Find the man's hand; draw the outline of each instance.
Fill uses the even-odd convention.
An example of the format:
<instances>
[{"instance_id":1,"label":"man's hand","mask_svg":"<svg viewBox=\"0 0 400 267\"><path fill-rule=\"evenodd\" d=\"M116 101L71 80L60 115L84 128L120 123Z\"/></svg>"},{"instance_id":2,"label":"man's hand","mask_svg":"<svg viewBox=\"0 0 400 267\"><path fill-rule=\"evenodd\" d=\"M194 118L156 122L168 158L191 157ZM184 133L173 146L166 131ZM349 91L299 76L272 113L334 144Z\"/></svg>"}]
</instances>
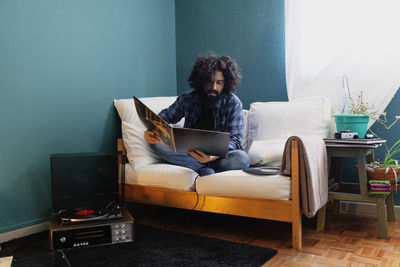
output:
<instances>
[{"instance_id":1,"label":"man's hand","mask_svg":"<svg viewBox=\"0 0 400 267\"><path fill-rule=\"evenodd\" d=\"M198 162L203 164L217 159L219 157L215 156L212 156L208 155L201 151L197 149L193 150L190 150L188 154L195 158Z\"/></svg>"},{"instance_id":2,"label":"man's hand","mask_svg":"<svg viewBox=\"0 0 400 267\"><path fill-rule=\"evenodd\" d=\"M150 144L154 144L160 141L160 139L155 131L150 131L146 130L144 133L144 137L146 141Z\"/></svg>"}]
</instances>

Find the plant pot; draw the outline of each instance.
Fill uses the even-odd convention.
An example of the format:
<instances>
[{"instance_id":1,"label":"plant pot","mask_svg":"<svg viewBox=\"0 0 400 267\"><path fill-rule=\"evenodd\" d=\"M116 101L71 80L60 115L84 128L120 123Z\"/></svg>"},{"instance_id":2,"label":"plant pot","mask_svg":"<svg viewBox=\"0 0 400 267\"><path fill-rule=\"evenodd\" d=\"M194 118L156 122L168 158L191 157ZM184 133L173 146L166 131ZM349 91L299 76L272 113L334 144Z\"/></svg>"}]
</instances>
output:
<instances>
[{"instance_id":1,"label":"plant pot","mask_svg":"<svg viewBox=\"0 0 400 267\"><path fill-rule=\"evenodd\" d=\"M400 169L389 169L385 176L385 174L386 168L374 168L373 169L372 164L366 164L367 179L370 180L389 180L392 186L392 191L396 191L399 186L400 180ZM393 171L395 171L397 175L398 184L396 184L395 177L395 175Z\"/></svg>"},{"instance_id":2,"label":"plant pot","mask_svg":"<svg viewBox=\"0 0 400 267\"><path fill-rule=\"evenodd\" d=\"M369 120L369 116L368 115L360 114L341 114L337 115L332 115L335 119L336 127L336 131L339 132L343 130L349 130L352 132L357 132L359 138L364 138L365 134L366 134Z\"/></svg>"}]
</instances>

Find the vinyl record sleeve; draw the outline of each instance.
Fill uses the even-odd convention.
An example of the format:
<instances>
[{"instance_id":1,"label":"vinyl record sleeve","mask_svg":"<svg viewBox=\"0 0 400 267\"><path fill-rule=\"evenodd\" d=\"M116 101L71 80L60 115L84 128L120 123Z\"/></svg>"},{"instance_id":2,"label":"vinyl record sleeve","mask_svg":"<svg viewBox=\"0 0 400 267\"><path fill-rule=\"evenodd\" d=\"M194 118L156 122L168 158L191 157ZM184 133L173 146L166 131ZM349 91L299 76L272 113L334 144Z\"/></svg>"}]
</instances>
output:
<instances>
[{"instance_id":1,"label":"vinyl record sleeve","mask_svg":"<svg viewBox=\"0 0 400 267\"><path fill-rule=\"evenodd\" d=\"M133 96L135 105L139 118L148 130L156 132L162 143L177 152L182 153L186 153L191 150L198 149L209 155L220 156L225 156L228 151L229 140L230 138L230 133L226 132L211 131L198 129L184 128L172 127L143 103L137 97Z\"/></svg>"}]
</instances>

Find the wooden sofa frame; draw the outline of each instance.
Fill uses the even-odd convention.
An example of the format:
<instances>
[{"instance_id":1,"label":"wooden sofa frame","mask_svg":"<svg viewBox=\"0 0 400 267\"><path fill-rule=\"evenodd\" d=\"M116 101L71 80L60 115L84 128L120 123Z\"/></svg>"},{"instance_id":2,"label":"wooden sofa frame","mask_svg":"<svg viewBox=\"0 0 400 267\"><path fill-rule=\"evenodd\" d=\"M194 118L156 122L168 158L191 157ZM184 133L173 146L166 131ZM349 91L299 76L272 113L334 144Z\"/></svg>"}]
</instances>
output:
<instances>
[{"instance_id":1,"label":"wooden sofa frame","mask_svg":"<svg viewBox=\"0 0 400 267\"><path fill-rule=\"evenodd\" d=\"M121 184L120 185L126 201L130 201L139 203L178 208L187 209L191 210L195 206L194 210L217 213L257 218L277 221L290 222L292 225L292 247L299 249L302 247L302 212L300 206L299 183L299 152L297 140L293 140L291 146L291 200L278 200L238 197L199 195L197 200L196 192L179 190L167 189L137 185ZM119 181L125 181L121 175L125 175L122 166L126 159L126 151L122 139L118 139L117 145L118 147L118 164L120 173ZM194 205L198 199L197 206Z\"/></svg>"}]
</instances>

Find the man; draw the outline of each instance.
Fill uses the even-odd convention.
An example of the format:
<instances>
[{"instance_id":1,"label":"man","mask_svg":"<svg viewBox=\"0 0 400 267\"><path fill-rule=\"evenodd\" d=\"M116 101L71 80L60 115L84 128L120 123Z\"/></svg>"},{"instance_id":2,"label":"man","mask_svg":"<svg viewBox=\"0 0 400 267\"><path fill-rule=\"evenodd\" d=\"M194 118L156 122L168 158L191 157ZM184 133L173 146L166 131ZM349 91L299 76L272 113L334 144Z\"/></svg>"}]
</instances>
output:
<instances>
[{"instance_id":1,"label":"man","mask_svg":"<svg viewBox=\"0 0 400 267\"><path fill-rule=\"evenodd\" d=\"M168 163L186 167L196 171L201 176L209 175L218 172L229 170L249 168L250 162L249 156L242 150L241 143L243 136L243 119L242 104L238 97L232 92L240 85L241 77L237 63L228 56L217 56L213 54L209 54L206 56L198 56L194 65L190 76L188 80L193 90L185 92L169 107L158 114L168 123L176 123L180 121L183 116L185 119L184 128L192 128L226 132L230 132L229 151L225 157L217 157L208 155L199 150L191 151L188 154L184 153L177 153L165 146L156 135L149 131L145 131L145 138L155 152Z\"/></svg>"}]
</instances>

